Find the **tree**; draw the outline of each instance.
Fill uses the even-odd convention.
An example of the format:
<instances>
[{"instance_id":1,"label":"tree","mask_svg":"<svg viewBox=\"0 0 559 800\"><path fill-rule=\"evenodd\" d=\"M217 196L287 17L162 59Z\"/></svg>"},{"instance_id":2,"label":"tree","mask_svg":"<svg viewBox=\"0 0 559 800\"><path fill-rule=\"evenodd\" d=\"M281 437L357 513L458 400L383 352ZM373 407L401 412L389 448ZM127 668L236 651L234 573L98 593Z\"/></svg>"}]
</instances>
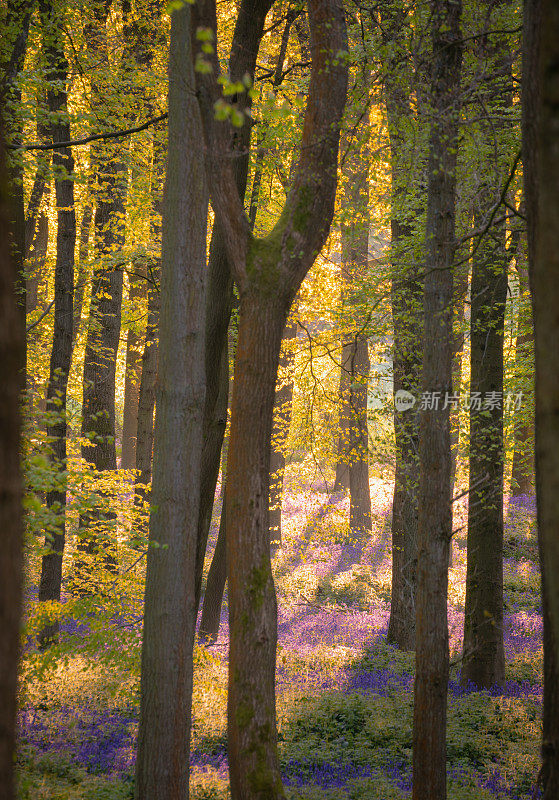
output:
<instances>
[{"instance_id":1,"label":"tree","mask_svg":"<svg viewBox=\"0 0 559 800\"><path fill-rule=\"evenodd\" d=\"M494 224L474 245L472 256L471 299L471 364L470 397L481 397L482 403L470 401L470 459L468 505L468 546L464 639L464 660L461 677L463 683L471 682L481 689L503 684L505 677L505 661L503 635L503 496L504 461L503 407L504 371L503 344L508 280L507 276L509 256L506 246L506 229L504 223ZM480 149L481 162L479 172L482 178L475 194L474 227L482 227L498 202L509 173L507 138L510 134L510 108L512 104L512 61L507 40L501 35L481 34L477 41L479 59L488 73L478 92L480 111L489 115L481 122L481 135L490 146ZM499 20L505 9L503 3L498 6ZM491 8L488 4L487 15L490 20Z\"/></svg>"},{"instance_id":2,"label":"tree","mask_svg":"<svg viewBox=\"0 0 559 800\"><path fill-rule=\"evenodd\" d=\"M206 321L206 400L204 416L204 446L202 456L202 471L197 550L197 605L199 601L204 560L227 417L229 389L228 329L233 305L233 280L231 262L222 221L216 213L209 251ZM232 41L229 63L230 80L238 88L232 99L239 114L251 113L252 94L242 80L254 81L257 55L264 30L265 19L273 0L244 0L240 6ZM251 126L247 125L238 128L223 122L223 132L229 149L234 153L234 195L244 199L248 172Z\"/></svg>"},{"instance_id":3,"label":"tree","mask_svg":"<svg viewBox=\"0 0 559 800\"><path fill-rule=\"evenodd\" d=\"M54 530L47 532L46 545L50 551L43 556L39 592L39 600L44 601L60 600L66 520L66 437L67 433L66 402L68 379L72 359L73 323L74 255L76 236L73 175L74 163L70 147L56 148L53 153L53 163L57 214L57 249L55 275L54 327L47 394L47 411L51 416L46 432L52 439L52 462L57 473L57 486L47 496L47 506L55 512ZM40 0L40 10L43 32L43 42L49 85L47 92L49 114L51 115L51 139L54 144L71 140L67 97L68 65L64 54L63 17L49 0ZM57 623L44 627L39 636L39 641L44 646L57 636Z\"/></svg>"},{"instance_id":4,"label":"tree","mask_svg":"<svg viewBox=\"0 0 559 800\"><path fill-rule=\"evenodd\" d=\"M446 800L446 719L448 674L449 668L447 606L449 549L452 533L450 422L448 409L433 403L420 414L420 483L418 537L418 580L416 600L416 668L414 689L413 744L413 800ZM452 358L453 354L452 311L457 137L460 108L460 83L462 48L460 27L461 5L459 0L432 0L430 5L432 54L431 75L431 121L427 191L426 266L424 293L423 363L422 390L432 398L452 392Z\"/></svg>"},{"instance_id":5,"label":"tree","mask_svg":"<svg viewBox=\"0 0 559 800\"><path fill-rule=\"evenodd\" d=\"M544 696L541 782L544 800L551 800L559 795L559 541L557 535L559 516L559 368L557 345L558 329L557 309L559 305L559 250L557 246L557 232L559 228L559 155L557 133L559 126L559 9L552 0L526 0L524 9L523 44L523 156L525 201L527 221L529 269L535 339L536 494L538 513L538 533L542 579L542 600L544 631Z\"/></svg>"},{"instance_id":6,"label":"tree","mask_svg":"<svg viewBox=\"0 0 559 800\"><path fill-rule=\"evenodd\" d=\"M189 759L194 638L196 614L196 560L205 387L204 361L205 323L207 195L202 146L203 138L200 115L194 92L195 80L191 46L192 12L188 4L172 13L169 59L168 163L163 205L160 335L152 494L155 508L151 512L147 566L141 676L141 699L136 786L138 800L183 800L188 797Z\"/></svg>"},{"instance_id":7,"label":"tree","mask_svg":"<svg viewBox=\"0 0 559 800\"><path fill-rule=\"evenodd\" d=\"M15 800L14 776L18 669L22 599L22 571L23 531L21 458L21 399L22 377L25 373L25 335L16 292L18 282L17 259L11 258L12 246L9 230L10 210L9 186L5 158L4 141L0 128L0 373L2 388L0 395L0 523L2 531L2 546L0 550L0 617L1 621L0 654L0 800Z\"/></svg>"},{"instance_id":8,"label":"tree","mask_svg":"<svg viewBox=\"0 0 559 800\"><path fill-rule=\"evenodd\" d=\"M299 161L287 201L273 230L263 240L252 237L228 157L227 133L214 118L214 103L220 100L218 63L215 49L211 60L212 73L197 73L207 152L206 160L213 207L222 227L229 259L240 294L239 325L232 404L226 492L227 557L230 618L228 733L231 785L233 798L280 798L284 796L279 770L275 712L275 665L277 630L276 599L271 569L269 539L269 456L277 369L283 331L291 302L326 237L333 214L340 118L344 107L347 81L347 43L342 8L335 0L311 0L308 4L313 62ZM210 30L217 42L215 3L209 0L196 6L197 26Z\"/></svg>"},{"instance_id":9,"label":"tree","mask_svg":"<svg viewBox=\"0 0 559 800\"><path fill-rule=\"evenodd\" d=\"M417 69L414 77L409 55L404 50L405 34L409 25L407 14L401 6L386 6L382 16L383 46L385 50L384 91L391 155L391 303L394 339L393 354L394 425L396 458L392 512L392 585L388 640L403 650L413 650L415 646L415 600L417 576L419 465L419 404L422 358L422 266L417 254L417 240L422 241L422 232L419 227L423 218L420 191L424 183L424 163L423 130L425 123L424 103L418 102L418 114L413 120L410 95L413 81L420 87L426 76ZM400 397L406 397L406 393L416 399L412 406L400 405ZM421 99L421 87L417 95Z\"/></svg>"}]
</instances>

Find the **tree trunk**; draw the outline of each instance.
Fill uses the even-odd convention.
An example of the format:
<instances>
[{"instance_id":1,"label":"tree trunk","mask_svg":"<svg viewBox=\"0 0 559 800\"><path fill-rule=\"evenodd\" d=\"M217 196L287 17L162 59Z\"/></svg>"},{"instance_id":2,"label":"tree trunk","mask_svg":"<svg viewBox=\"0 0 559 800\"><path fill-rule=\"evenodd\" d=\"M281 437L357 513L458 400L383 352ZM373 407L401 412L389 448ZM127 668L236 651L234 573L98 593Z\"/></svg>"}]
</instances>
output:
<instances>
[{"instance_id":1,"label":"tree trunk","mask_svg":"<svg viewBox=\"0 0 559 800\"><path fill-rule=\"evenodd\" d=\"M349 446L351 423L351 407L350 403L351 385L351 362L353 347L353 341L343 341L341 357L339 391L339 415L338 430L339 428L334 492L339 492L349 489Z\"/></svg>"},{"instance_id":2,"label":"tree trunk","mask_svg":"<svg viewBox=\"0 0 559 800\"><path fill-rule=\"evenodd\" d=\"M110 142L93 143L90 156L91 166L96 175L94 229L95 263L84 361L82 417L82 436L90 440L82 448L82 457L98 472L116 470L115 394L116 360L120 337L123 276L121 265L116 263L125 241L125 205L128 177L126 158L129 143L128 139L117 144ZM98 532L98 513L92 512L80 518L81 534L77 544L78 551L93 556L93 563L100 559L107 571L115 571L117 563L116 544L107 530ZM106 20L110 8L108 2L94 8L94 22L85 32L90 57L97 63L105 63L108 59L108 45L106 33ZM75 564L76 581L82 590L92 577L92 565L79 554ZM93 107L100 107L103 102L106 87L93 82L91 91ZM114 520L114 514L104 514L108 521Z\"/></svg>"},{"instance_id":3,"label":"tree trunk","mask_svg":"<svg viewBox=\"0 0 559 800\"><path fill-rule=\"evenodd\" d=\"M226 544L226 504L223 496L218 535L214 552L208 573L201 618L199 629L199 637L200 643L210 645L216 642L218 637L222 603L227 575Z\"/></svg>"},{"instance_id":4,"label":"tree trunk","mask_svg":"<svg viewBox=\"0 0 559 800\"><path fill-rule=\"evenodd\" d=\"M47 493L47 506L56 515L52 530L47 531L45 545L50 550L43 556L39 592L39 601L59 601L61 596L62 564L65 540L66 516L66 465L67 447L66 394L72 354L73 298L74 278L74 256L76 233L73 177L74 161L69 147L53 150L53 163L57 212L57 252L55 272L55 293L54 326L47 397L47 410L54 419L47 426L47 434L51 441L53 467L59 474L57 488ZM64 53L63 20L57 13L49 0L40 0L40 10L43 33L43 45L48 73L48 107L53 120L51 136L53 143L71 140L67 98L68 66ZM38 636L40 647L46 647L56 639L58 632L58 622L53 622L42 629Z\"/></svg>"},{"instance_id":5,"label":"tree trunk","mask_svg":"<svg viewBox=\"0 0 559 800\"><path fill-rule=\"evenodd\" d=\"M360 550L372 535L371 506L369 478L369 441L367 419L368 382L370 371L370 361L368 351L368 342L366 336L359 334L355 337L351 368L351 389L352 421L350 436L351 461L349 470L350 506L350 535L352 544L356 545L356 553L360 554Z\"/></svg>"},{"instance_id":6,"label":"tree trunk","mask_svg":"<svg viewBox=\"0 0 559 800\"><path fill-rule=\"evenodd\" d=\"M412 137L409 131L409 121L411 116L410 97L414 76L404 46L410 21L403 7L392 7L382 10L384 43L392 54L385 68L385 102L387 111L392 170L391 271L391 300L394 342L393 348L394 429L396 454L392 514L392 585L390 613L387 640L402 650L413 650L415 646L415 603L417 572L418 495L419 489L419 405L422 359L422 325L423 321L421 265L415 254L415 227L410 214L410 203L416 207L424 179L424 152L420 154L419 164L415 166L410 188L409 166L417 157L414 151L425 121L418 113ZM423 80L422 74L415 74L415 83ZM421 209L417 209L416 217L421 218Z\"/></svg>"},{"instance_id":7,"label":"tree trunk","mask_svg":"<svg viewBox=\"0 0 559 800\"><path fill-rule=\"evenodd\" d=\"M9 230L11 208L6 189L8 184L4 150L3 130L0 124L0 383L2 387L0 394L0 528L2 532L2 546L0 550L0 618L2 622L2 634L0 644L0 800L15 800L16 726L18 666L20 652L23 564L23 520L22 509L23 483L20 464L22 439L21 400L22 376L25 372L25 336L21 312L17 302L16 286L18 281L17 261L10 258L11 242Z\"/></svg>"},{"instance_id":8,"label":"tree trunk","mask_svg":"<svg viewBox=\"0 0 559 800\"><path fill-rule=\"evenodd\" d=\"M187 5L172 13L169 58L169 127L168 160L163 213L160 335L153 482L154 509L151 513L146 581L141 677L141 703L136 774L137 800L188 800L190 733L195 621L196 547L199 506L205 384L204 367L207 199L200 114L192 89L195 83L191 44L191 8Z\"/></svg>"},{"instance_id":9,"label":"tree trunk","mask_svg":"<svg viewBox=\"0 0 559 800\"><path fill-rule=\"evenodd\" d=\"M125 375L125 386L123 418L122 446L120 468L125 469L136 469L136 445L138 424L139 398L141 375L142 357L140 351L140 345L143 338L137 333L132 324L128 329ZM146 281L141 279L131 282L129 293L129 299L132 306L132 314L134 301L142 299L146 296Z\"/></svg>"},{"instance_id":10,"label":"tree trunk","mask_svg":"<svg viewBox=\"0 0 559 800\"><path fill-rule=\"evenodd\" d=\"M468 508L467 568L464 637L464 659L461 677L463 686L470 682L481 689L504 684L505 666L503 632L503 490L505 453L503 423L504 358L503 350L508 278L507 273L510 256L506 247L506 229L504 224L494 224L484 237L475 243L472 255L471 306L470 449ZM489 86L479 90L480 112L493 113L492 119L481 125L482 136L492 143L481 148L480 174L484 176L476 194L474 213L474 227L481 227L493 209L510 171L506 146L510 138L510 123L497 116L500 108L512 106L512 57L505 38L481 36L477 43L480 60L492 77ZM486 15L490 20L492 4L487 2ZM496 157L494 147L499 147L500 157ZM503 10L502 5L497 8L500 15Z\"/></svg>"},{"instance_id":11,"label":"tree trunk","mask_svg":"<svg viewBox=\"0 0 559 800\"><path fill-rule=\"evenodd\" d=\"M419 547L416 607L416 668L414 688L413 747L413 800L446 800L446 720L449 661L447 611L449 547L452 535L451 462L449 408L438 407L426 408L420 415L420 483L418 537ZM425 282L422 391L433 402L435 397L444 397L452 392L453 329L452 325L453 261L455 224L456 161L462 51L460 26L461 0L431 0L431 36L433 51L431 69L431 93L432 115L429 145L426 239L427 254Z\"/></svg>"},{"instance_id":12,"label":"tree trunk","mask_svg":"<svg viewBox=\"0 0 559 800\"><path fill-rule=\"evenodd\" d=\"M160 305L161 202L162 197L161 186L164 179L166 155L166 128L158 124L153 135L152 176L151 189L151 239L155 254L153 265L149 270L148 307L145 340L142 361L138 403L138 413L136 451L136 468L138 472L136 483L136 492L146 500L147 496L146 488L138 489L139 485L145 486L151 482L151 473L153 442L153 426L158 356L158 336Z\"/></svg>"},{"instance_id":13,"label":"tree trunk","mask_svg":"<svg viewBox=\"0 0 559 800\"><path fill-rule=\"evenodd\" d=\"M0 41L0 126L7 145L13 148L20 148L24 137L21 122L13 110L21 106L21 91L17 83L18 74L23 68L26 53L30 21L34 5L34 0L8 0L2 37ZM26 287L24 265L26 252L23 161L20 154L11 153L6 159L6 167L10 190L4 201L8 206L7 218L10 231L11 253L17 277L17 304L21 317L21 323L24 329L26 324ZM26 389L25 369L20 376L22 389Z\"/></svg>"},{"instance_id":14,"label":"tree trunk","mask_svg":"<svg viewBox=\"0 0 559 800\"><path fill-rule=\"evenodd\" d=\"M78 271L74 291L74 324L73 337L75 342L81 328L81 321L86 280L87 267L89 255L89 242L91 225L93 220L93 210L91 202L87 202L83 210L80 228L78 255Z\"/></svg>"},{"instance_id":15,"label":"tree trunk","mask_svg":"<svg viewBox=\"0 0 559 800\"><path fill-rule=\"evenodd\" d=\"M481 403L470 400L470 460L468 505L467 570L464 638L464 658L461 676L461 684L474 683L479 689L503 684L505 667L503 636L503 480L504 458L503 423L503 342L507 287L507 258L504 227L486 235L473 256L471 291L471 362L470 397L480 396ZM494 196L482 191L483 207L475 217L479 224L494 204ZM493 396L497 401L487 400Z\"/></svg>"},{"instance_id":16,"label":"tree trunk","mask_svg":"<svg viewBox=\"0 0 559 800\"><path fill-rule=\"evenodd\" d=\"M274 420L272 432L270 458L270 490L269 513L270 539L273 553L282 543L281 519L284 475L285 469L285 451L291 423L293 394L293 355L291 351L291 346L297 335L297 321L286 325L279 362L278 380L282 382L276 390L274 406Z\"/></svg>"},{"instance_id":17,"label":"tree trunk","mask_svg":"<svg viewBox=\"0 0 559 800\"><path fill-rule=\"evenodd\" d=\"M534 426L532 402L529 407L515 415L514 430L514 449L511 480L511 497L534 495ZM519 288L522 295L519 299L519 309L515 353L515 370L518 378L524 385L529 375L533 374L533 324L529 291L527 270L519 264L517 259L517 270L519 277ZM526 393L523 394L524 402L526 402Z\"/></svg>"},{"instance_id":18,"label":"tree trunk","mask_svg":"<svg viewBox=\"0 0 559 800\"><path fill-rule=\"evenodd\" d=\"M535 338L536 492L538 512L538 527L544 618L544 699L542 756L543 760L541 775L544 800L552 800L559 795L559 579L559 434L557 423L559 416L559 353L557 347L559 332L557 309L559 305L559 249L556 244L559 227L559 154L557 150L559 66L559 10L553 0L527 0L524 6L523 49L523 153L524 187L528 228L528 252Z\"/></svg>"},{"instance_id":19,"label":"tree trunk","mask_svg":"<svg viewBox=\"0 0 559 800\"><path fill-rule=\"evenodd\" d=\"M209 257L206 320L206 402L204 418L204 445L202 457L202 474L197 559L196 602L199 602L204 560L219 469L220 459L227 418L229 390L228 330L234 301L233 280L223 227L216 215L212 233ZM229 73L233 81L241 81L245 74L254 79L257 56L264 29L265 19L273 0L244 0L240 8L232 41L229 65ZM234 169L235 190L244 199L248 172L251 125L244 125L238 130L228 130L228 147L237 153ZM248 93L236 96L236 107L242 111L250 111L252 100Z\"/></svg>"},{"instance_id":20,"label":"tree trunk","mask_svg":"<svg viewBox=\"0 0 559 800\"><path fill-rule=\"evenodd\" d=\"M214 104L221 95L218 83L219 65L215 51L211 57L212 72L197 73L198 95L203 117L212 204L224 234L228 257L239 288L240 310L231 418L226 491L227 564L229 592L230 640L228 710L228 747L232 797L236 800L278 800L285 797L280 777L275 712L275 665L277 626L275 589L271 570L269 538L269 460L276 378L283 329L292 300L326 238L334 208L340 117L344 106L347 84L347 62L332 55L348 48L342 8L335 0L309 0L313 61L300 158L292 187L278 222L265 240L254 239L236 185L228 150L227 131L215 121ZM197 24L209 28L218 40L215 0L207 0L196 5Z\"/></svg>"}]
</instances>

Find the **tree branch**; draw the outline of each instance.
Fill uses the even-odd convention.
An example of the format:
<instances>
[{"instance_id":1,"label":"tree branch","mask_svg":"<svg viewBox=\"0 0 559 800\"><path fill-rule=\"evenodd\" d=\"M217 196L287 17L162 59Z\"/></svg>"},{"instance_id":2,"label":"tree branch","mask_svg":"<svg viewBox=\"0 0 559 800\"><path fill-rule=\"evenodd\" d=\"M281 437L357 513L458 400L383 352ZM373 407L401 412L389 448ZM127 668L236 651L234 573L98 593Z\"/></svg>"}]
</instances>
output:
<instances>
[{"instance_id":1,"label":"tree branch","mask_svg":"<svg viewBox=\"0 0 559 800\"><path fill-rule=\"evenodd\" d=\"M28 151L41 151L62 149L68 147L86 144L93 141L124 137L146 129L151 126L159 122L168 118L168 112L150 119L138 126L126 129L91 135L80 139L61 142L44 144L36 143L24 144L20 146L12 146L8 149L22 149Z\"/></svg>"}]
</instances>

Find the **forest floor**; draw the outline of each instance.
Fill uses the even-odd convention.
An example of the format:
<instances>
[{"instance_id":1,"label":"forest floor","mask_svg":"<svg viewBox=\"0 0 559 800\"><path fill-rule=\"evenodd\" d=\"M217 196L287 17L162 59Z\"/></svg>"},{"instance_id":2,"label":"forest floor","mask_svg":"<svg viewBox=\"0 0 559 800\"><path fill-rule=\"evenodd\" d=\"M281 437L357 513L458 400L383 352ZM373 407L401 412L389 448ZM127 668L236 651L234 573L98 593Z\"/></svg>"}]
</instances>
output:
<instances>
[{"instance_id":1,"label":"forest floor","mask_svg":"<svg viewBox=\"0 0 559 800\"><path fill-rule=\"evenodd\" d=\"M399 652L386 643L390 593L390 525L391 483L372 477L373 537L362 550L348 542L348 499L327 493L324 483L302 489L292 474L283 505L283 545L274 560L278 599L277 705L282 774L290 800L338 799L403 800L411 795L413 654ZM46 656L29 650L24 657L21 698L19 762L20 800L115 800L132 797L138 708L140 621L123 616L108 626L74 625L61 645ZM465 503L456 503L453 566L450 572L448 612L452 663L447 724L449 800L531 800L539 766L542 695L542 630L534 499L524 498L505 507L505 638L507 677L504 691L474 692L460 688L459 677L465 586ZM226 744L227 623L224 609L218 642L210 648L196 648L190 795L196 800L225 800L229 797ZM219 515L216 508L212 545Z\"/></svg>"}]
</instances>

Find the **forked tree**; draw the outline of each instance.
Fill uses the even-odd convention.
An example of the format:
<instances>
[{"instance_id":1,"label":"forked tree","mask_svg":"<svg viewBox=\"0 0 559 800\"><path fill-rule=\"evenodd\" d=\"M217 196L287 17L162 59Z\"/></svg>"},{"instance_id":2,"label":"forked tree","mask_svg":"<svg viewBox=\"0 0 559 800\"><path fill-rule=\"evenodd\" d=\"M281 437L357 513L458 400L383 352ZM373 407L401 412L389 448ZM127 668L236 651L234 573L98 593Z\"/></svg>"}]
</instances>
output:
<instances>
[{"instance_id":1,"label":"forked tree","mask_svg":"<svg viewBox=\"0 0 559 800\"><path fill-rule=\"evenodd\" d=\"M275 693L275 669L277 630L277 604L270 559L269 532L269 459L277 369L284 326L292 302L306 274L325 241L334 211L340 118L344 108L347 84L347 34L340 0L308 0L312 65L300 156L291 189L277 223L265 239L254 238L237 189L228 151L227 131L214 117L214 103L221 99L218 62L215 50L217 35L215 0L206 0L195 7L196 26L213 31L214 50L210 72L198 72L199 97L206 141L206 161L213 207L223 229L228 256L240 296L239 324L232 403L226 494L227 554L230 626L228 714L228 746L232 796L237 800L272 800L284 797L278 762Z\"/></svg>"}]
</instances>

